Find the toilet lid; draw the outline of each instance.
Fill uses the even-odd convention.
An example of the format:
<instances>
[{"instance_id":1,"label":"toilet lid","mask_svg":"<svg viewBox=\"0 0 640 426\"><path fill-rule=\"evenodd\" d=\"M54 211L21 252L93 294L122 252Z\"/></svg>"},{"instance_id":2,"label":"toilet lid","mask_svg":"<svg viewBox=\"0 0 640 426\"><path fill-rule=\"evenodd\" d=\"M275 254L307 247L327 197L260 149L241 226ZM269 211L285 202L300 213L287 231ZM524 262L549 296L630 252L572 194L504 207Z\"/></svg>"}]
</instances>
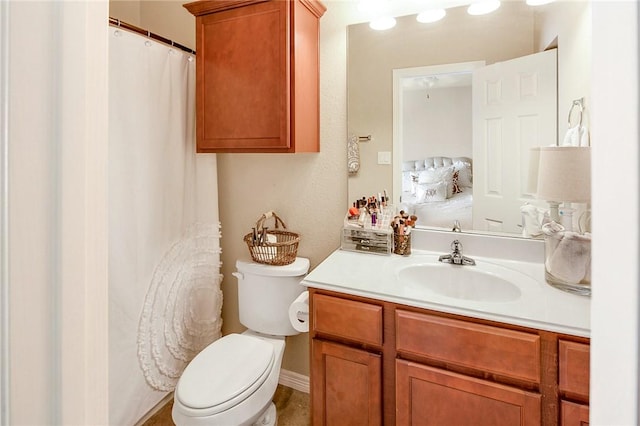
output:
<instances>
[{"instance_id":1,"label":"toilet lid","mask_svg":"<svg viewBox=\"0 0 640 426\"><path fill-rule=\"evenodd\" d=\"M235 405L250 395L264 382L270 371L275 360L273 344L255 337L238 334L230 334L210 344L193 359L187 367L180 378L175 394L185 406L195 409L208 409L209 414L225 410Z\"/></svg>"}]
</instances>

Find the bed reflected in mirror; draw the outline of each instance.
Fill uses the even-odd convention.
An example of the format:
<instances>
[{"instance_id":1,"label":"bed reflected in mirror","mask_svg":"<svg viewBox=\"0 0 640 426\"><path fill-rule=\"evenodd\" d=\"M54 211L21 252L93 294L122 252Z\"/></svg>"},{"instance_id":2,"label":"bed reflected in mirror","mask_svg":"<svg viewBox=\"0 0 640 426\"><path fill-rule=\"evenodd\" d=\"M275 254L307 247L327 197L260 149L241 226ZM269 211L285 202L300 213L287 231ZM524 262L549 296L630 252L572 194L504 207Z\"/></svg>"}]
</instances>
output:
<instances>
[{"instance_id":1,"label":"bed reflected in mirror","mask_svg":"<svg viewBox=\"0 0 640 426\"><path fill-rule=\"evenodd\" d=\"M395 203L398 208L418 217L417 226L424 226L451 229L456 220L462 230L473 229L473 156L472 70L485 66L483 60L467 63L397 69L393 69L394 149L394 185Z\"/></svg>"},{"instance_id":2,"label":"bed reflected in mirror","mask_svg":"<svg viewBox=\"0 0 640 426\"><path fill-rule=\"evenodd\" d=\"M472 229L472 206L473 202L472 161L470 157L428 157L423 160L407 161L402 162L402 188L400 200L396 205L408 214L417 216L416 225L452 229L455 222L462 229L467 230Z\"/></svg>"}]
</instances>

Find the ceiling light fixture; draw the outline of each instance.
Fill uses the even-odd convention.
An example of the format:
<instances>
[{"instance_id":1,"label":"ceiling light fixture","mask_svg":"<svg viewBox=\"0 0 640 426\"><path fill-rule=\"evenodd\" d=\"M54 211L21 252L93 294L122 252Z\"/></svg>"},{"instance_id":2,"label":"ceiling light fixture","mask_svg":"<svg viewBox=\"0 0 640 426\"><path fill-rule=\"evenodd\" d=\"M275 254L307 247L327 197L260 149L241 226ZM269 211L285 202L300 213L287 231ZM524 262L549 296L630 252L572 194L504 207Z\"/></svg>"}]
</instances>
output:
<instances>
[{"instance_id":1,"label":"ceiling light fixture","mask_svg":"<svg viewBox=\"0 0 640 426\"><path fill-rule=\"evenodd\" d=\"M392 28L396 25L396 20L392 16L392 0L360 0L358 3L358 9L369 17L369 27L375 30L386 30Z\"/></svg>"},{"instance_id":2,"label":"ceiling light fixture","mask_svg":"<svg viewBox=\"0 0 640 426\"><path fill-rule=\"evenodd\" d=\"M490 13L498 9L501 4L499 0L487 0L485 1L480 1L472 4L468 7L467 12L471 15L482 15Z\"/></svg>"},{"instance_id":3,"label":"ceiling light fixture","mask_svg":"<svg viewBox=\"0 0 640 426\"><path fill-rule=\"evenodd\" d=\"M422 12L417 15L416 20L421 23L430 23L438 21L442 19L447 15L445 9L434 9L432 10L428 10Z\"/></svg>"},{"instance_id":4,"label":"ceiling light fixture","mask_svg":"<svg viewBox=\"0 0 640 426\"><path fill-rule=\"evenodd\" d=\"M376 18L369 23L370 28L377 30L386 30L392 28L396 25L396 19L392 17L385 16L385 17Z\"/></svg>"},{"instance_id":5,"label":"ceiling light fixture","mask_svg":"<svg viewBox=\"0 0 640 426\"><path fill-rule=\"evenodd\" d=\"M526 4L530 6L538 6L547 4L556 1L554 0L526 0Z\"/></svg>"},{"instance_id":6,"label":"ceiling light fixture","mask_svg":"<svg viewBox=\"0 0 640 426\"><path fill-rule=\"evenodd\" d=\"M388 6L387 1L383 0L360 0L357 6L360 11L368 13L377 13L387 8Z\"/></svg>"}]
</instances>

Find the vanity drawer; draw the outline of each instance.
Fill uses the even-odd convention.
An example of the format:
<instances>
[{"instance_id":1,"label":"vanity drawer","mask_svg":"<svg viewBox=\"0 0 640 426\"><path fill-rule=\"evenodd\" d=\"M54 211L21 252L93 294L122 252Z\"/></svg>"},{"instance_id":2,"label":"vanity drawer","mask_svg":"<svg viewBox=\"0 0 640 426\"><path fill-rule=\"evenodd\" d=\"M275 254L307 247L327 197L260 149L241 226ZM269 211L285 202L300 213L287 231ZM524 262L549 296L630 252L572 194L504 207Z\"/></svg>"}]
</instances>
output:
<instances>
[{"instance_id":1,"label":"vanity drawer","mask_svg":"<svg viewBox=\"0 0 640 426\"><path fill-rule=\"evenodd\" d=\"M567 393L568 396L578 397L588 400L589 392L590 346L587 344L563 340L559 340L559 387L560 391Z\"/></svg>"},{"instance_id":2,"label":"vanity drawer","mask_svg":"<svg viewBox=\"0 0 640 426\"><path fill-rule=\"evenodd\" d=\"M312 302L313 326L313 331L361 343L378 346L382 345L383 331L383 307L378 305L319 294L314 294Z\"/></svg>"},{"instance_id":3,"label":"vanity drawer","mask_svg":"<svg viewBox=\"0 0 640 426\"><path fill-rule=\"evenodd\" d=\"M540 336L532 334L432 315L401 310L396 310L396 343L398 352L431 358L431 359L530 382L540 383Z\"/></svg>"}]
</instances>

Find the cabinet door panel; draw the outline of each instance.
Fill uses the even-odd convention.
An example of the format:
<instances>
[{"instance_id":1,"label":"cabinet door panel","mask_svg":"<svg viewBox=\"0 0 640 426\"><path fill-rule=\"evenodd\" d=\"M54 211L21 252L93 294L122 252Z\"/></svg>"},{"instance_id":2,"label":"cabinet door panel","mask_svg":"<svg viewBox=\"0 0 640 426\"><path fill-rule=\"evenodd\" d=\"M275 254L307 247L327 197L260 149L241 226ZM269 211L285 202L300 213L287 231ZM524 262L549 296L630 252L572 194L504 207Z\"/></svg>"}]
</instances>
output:
<instances>
[{"instance_id":1,"label":"cabinet door panel","mask_svg":"<svg viewBox=\"0 0 640 426\"><path fill-rule=\"evenodd\" d=\"M382 412L381 395L381 359L379 355L341 345L313 339L312 344L312 370L314 374L312 378L312 417L314 425L380 425Z\"/></svg>"},{"instance_id":2,"label":"cabinet door panel","mask_svg":"<svg viewBox=\"0 0 640 426\"><path fill-rule=\"evenodd\" d=\"M589 389L590 345L564 340L559 340L559 389L568 396L588 401Z\"/></svg>"},{"instance_id":3,"label":"cabinet door panel","mask_svg":"<svg viewBox=\"0 0 640 426\"><path fill-rule=\"evenodd\" d=\"M289 148L289 61L287 53L287 2L267 2L203 16L199 28L202 41L198 46L198 116L199 149Z\"/></svg>"},{"instance_id":4,"label":"cabinet door panel","mask_svg":"<svg viewBox=\"0 0 640 426\"><path fill-rule=\"evenodd\" d=\"M450 372L403 360L396 360L396 420L398 425L467 425L506 426L521 425L532 426L541 424L541 398L538 394Z\"/></svg>"},{"instance_id":5,"label":"cabinet door panel","mask_svg":"<svg viewBox=\"0 0 640 426\"><path fill-rule=\"evenodd\" d=\"M589 407L586 405L578 404L566 401L561 401L561 421L560 426L589 426Z\"/></svg>"}]
</instances>

